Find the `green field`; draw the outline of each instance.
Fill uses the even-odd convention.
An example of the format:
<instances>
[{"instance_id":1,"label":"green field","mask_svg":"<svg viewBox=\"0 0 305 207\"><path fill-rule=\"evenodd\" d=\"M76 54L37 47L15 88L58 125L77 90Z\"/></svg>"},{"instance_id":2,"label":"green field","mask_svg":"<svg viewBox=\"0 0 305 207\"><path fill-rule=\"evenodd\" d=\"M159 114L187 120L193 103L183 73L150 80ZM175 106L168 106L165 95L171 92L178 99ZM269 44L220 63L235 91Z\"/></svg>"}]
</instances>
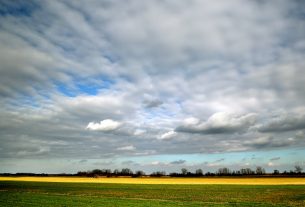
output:
<instances>
[{"instance_id":1,"label":"green field","mask_svg":"<svg viewBox=\"0 0 305 207\"><path fill-rule=\"evenodd\" d=\"M112 206L122 207L131 206L129 207L145 206L156 207L160 206L164 207L175 206L257 206L305 206L305 185L276 185L274 186L266 185L168 185L114 184L84 183L23 182L7 181L0 181L0 206L93 206L114 207Z\"/></svg>"}]
</instances>

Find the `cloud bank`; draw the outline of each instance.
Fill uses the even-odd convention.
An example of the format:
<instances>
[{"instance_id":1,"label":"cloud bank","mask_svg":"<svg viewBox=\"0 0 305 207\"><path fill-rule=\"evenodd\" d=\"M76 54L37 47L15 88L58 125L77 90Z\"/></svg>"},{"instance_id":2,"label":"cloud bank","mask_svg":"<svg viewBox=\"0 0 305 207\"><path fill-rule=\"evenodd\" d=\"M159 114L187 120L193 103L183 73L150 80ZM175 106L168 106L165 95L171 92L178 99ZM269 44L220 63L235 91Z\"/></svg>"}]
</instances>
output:
<instances>
[{"instance_id":1,"label":"cloud bank","mask_svg":"<svg viewBox=\"0 0 305 207\"><path fill-rule=\"evenodd\" d=\"M255 124L256 118L256 114L236 115L223 112L218 112L209 117L207 121L203 122L202 122L195 118L190 118L185 120L183 125L176 128L176 131L181 132L194 133L213 134L232 133L244 130Z\"/></svg>"},{"instance_id":2,"label":"cloud bank","mask_svg":"<svg viewBox=\"0 0 305 207\"><path fill-rule=\"evenodd\" d=\"M76 159L81 160L126 158L177 155L177 156L195 154L240 153L277 150L292 150L305 148L305 105L304 71L305 65L305 25L304 20L305 2L296 0L246 1L239 0L225 1L192 0L188 1L157 0L147 1L131 0L127 3L122 1L94 0L86 2L61 0L47 1L1 1L0 6L0 148L0 159ZM191 164L185 157L180 158Z\"/></svg>"}]
</instances>

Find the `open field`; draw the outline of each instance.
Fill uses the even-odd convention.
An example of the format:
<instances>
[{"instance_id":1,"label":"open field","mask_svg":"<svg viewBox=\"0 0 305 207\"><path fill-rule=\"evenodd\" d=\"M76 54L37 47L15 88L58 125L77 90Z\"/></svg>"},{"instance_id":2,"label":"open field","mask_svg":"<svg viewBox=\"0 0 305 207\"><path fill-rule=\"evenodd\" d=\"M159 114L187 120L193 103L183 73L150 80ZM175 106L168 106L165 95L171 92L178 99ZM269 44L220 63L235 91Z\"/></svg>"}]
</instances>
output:
<instances>
[{"instance_id":1,"label":"open field","mask_svg":"<svg viewBox=\"0 0 305 207\"><path fill-rule=\"evenodd\" d=\"M129 207L149 206L156 207L160 206L164 207L185 206L193 207L206 206L305 206L305 185L174 185L122 184L88 183L66 183L46 182L0 181L0 202L1 206L29 206L33 207L38 206L89 206L118 207Z\"/></svg>"},{"instance_id":2,"label":"open field","mask_svg":"<svg viewBox=\"0 0 305 207\"><path fill-rule=\"evenodd\" d=\"M305 177L301 178L285 178L281 177L247 178L234 177L224 178L225 177L217 178L131 178L127 177L123 178L99 178L77 177L0 177L0 181L24 181L55 182L66 182L89 183L107 183L130 184L227 184L234 185L232 184L241 185L305 185Z\"/></svg>"}]
</instances>

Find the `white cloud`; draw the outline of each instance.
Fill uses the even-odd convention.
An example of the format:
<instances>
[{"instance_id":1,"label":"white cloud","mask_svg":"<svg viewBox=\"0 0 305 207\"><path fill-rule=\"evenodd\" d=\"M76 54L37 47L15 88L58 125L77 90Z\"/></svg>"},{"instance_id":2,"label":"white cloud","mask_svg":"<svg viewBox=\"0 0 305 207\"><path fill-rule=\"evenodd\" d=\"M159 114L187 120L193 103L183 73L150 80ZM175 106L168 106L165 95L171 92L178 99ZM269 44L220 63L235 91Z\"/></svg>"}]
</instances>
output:
<instances>
[{"instance_id":1,"label":"white cloud","mask_svg":"<svg viewBox=\"0 0 305 207\"><path fill-rule=\"evenodd\" d=\"M241 115L237 115L224 112L219 112L214 114L206 121L205 126L207 129L208 127L215 128L229 127L230 128L237 128L254 124L256 120L256 114L250 113L252 114Z\"/></svg>"},{"instance_id":2,"label":"white cloud","mask_svg":"<svg viewBox=\"0 0 305 207\"><path fill-rule=\"evenodd\" d=\"M160 165L162 163L159 161L155 161L151 162L151 165Z\"/></svg>"},{"instance_id":3,"label":"white cloud","mask_svg":"<svg viewBox=\"0 0 305 207\"><path fill-rule=\"evenodd\" d=\"M298 131L297 131L295 135L295 137L299 139L303 139L305 136L305 135L304 131L300 131L302 130Z\"/></svg>"},{"instance_id":4,"label":"white cloud","mask_svg":"<svg viewBox=\"0 0 305 207\"><path fill-rule=\"evenodd\" d=\"M106 119L104 120L99 123L91 122L87 125L86 129L92 130L95 131L112 131L118 129L122 124L122 123L115 121L114 121L110 119Z\"/></svg>"},{"instance_id":5,"label":"white cloud","mask_svg":"<svg viewBox=\"0 0 305 207\"><path fill-rule=\"evenodd\" d=\"M117 148L117 150L124 151L132 151L136 149L133 145L129 145L125 146Z\"/></svg>"},{"instance_id":6,"label":"white cloud","mask_svg":"<svg viewBox=\"0 0 305 207\"><path fill-rule=\"evenodd\" d=\"M196 118L188 119L187 120L182 126L177 127L176 131L195 133L217 134L235 132L239 131L246 130L256 122L256 114L252 113L247 114L243 115L239 115L231 113L223 112L218 112L209 117L207 121L203 122L201 122L197 119Z\"/></svg>"},{"instance_id":7,"label":"white cloud","mask_svg":"<svg viewBox=\"0 0 305 207\"><path fill-rule=\"evenodd\" d=\"M262 146L270 144L272 140L272 137L270 136L263 136L265 137L260 137L255 139L255 140L250 141L246 141L246 143L248 143L254 145Z\"/></svg>"},{"instance_id":8,"label":"white cloud","mask_svg":"<svg viewBox=\"0 0 305 207\"><path fill-rule=\"evenodd\" d=\"M190 124L190 126L195 125L196 125L201 121L199 119L194 117L189 117L191 118L188 118L183 121L184 125L185 125L189 126Z\"/></svg>"},{"instance_id":9,"label":"white cloud","mask_svg":"<svg viewBox=\"0 0 305 207\"><path fill-rule=\"evenodd\" d=\"M167 132L163 134L159 137L158 138L158 139L162 139L162 140L166 139L170 139L176 136L178 134L174 131L170 131L168 132Z\"/></svg>"},{"instance_id":10,"label":"white cloud","mask_svg":"<svg viewBox=\"0 0 305 207\"><path fill-rule=\"evenodd\" d=\"M146 133L146 130L141 129L137 129L134 131L134 135L137 136L142 135Z\"/></svg>"}]
</instances>

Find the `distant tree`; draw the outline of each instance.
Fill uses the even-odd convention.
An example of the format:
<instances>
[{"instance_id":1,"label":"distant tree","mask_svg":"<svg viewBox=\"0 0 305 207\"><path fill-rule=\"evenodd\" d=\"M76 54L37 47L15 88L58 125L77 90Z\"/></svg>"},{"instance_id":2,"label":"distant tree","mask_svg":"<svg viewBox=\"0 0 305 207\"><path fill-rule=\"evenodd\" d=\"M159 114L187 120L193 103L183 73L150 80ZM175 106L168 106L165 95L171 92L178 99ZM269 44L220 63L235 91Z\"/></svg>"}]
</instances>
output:
<instances>
[{"instance_id":1,"label":"distant tree","mask_svg":"<svg viewBox=\"0 0 305 207\"><path fill-rule=\"evenodd\" d=\"M241 169L240 171L242 175L250 175L254 174L254 170L253 172L250 168L244 168L246 169Z\"/></svg>"},{"instance_id":2,"label":"distant tree","mask_svg":"<svg viewBox=\"0 0 305 207\"><path fill-rule=\"evenodd\" d=\"M230 173L230 172L229 168L223 167L225 168L222 168L218 169L218 170L217 174L220 175L229 175Z\"/></svg>"},{"instance_id":3,"label":"distant tree","mask_svg":"<svg viewBox=\"0 0 305 207\"><path fill-rule=\"evenodd\" d=\"M102 170L99 169L95 169L90 172L94 175L101 175L102 174Z\"/></svg>"},{"instance_id":4,"label":"distant tree","mask_svg":"<svg viewBox=\"0 0 305 207\"><path fill-rule=\"evenodd\" d=\"M89 174L85 171L79 171L78 173L77 171L77 176L87 176Z\"/></svg>"},{"instance_id":5,"label":"distant tree","mask_svg":"<svg viewBox=\"0 0 305 207\"><path fill-rule=\"evenodd\" d=\"M169 176L172 177L179 177L180 175L180 174L176 172L173 172L169 173Z\"/></svg>"},{"instance_id":6,"label":"distant tree","mask_svg":"<svg viewBox=\"0 0 305 207\"><path fill-rule=\"evenodd\" d=\"M115 169L113 172L114 175L117 176L121 173L120 172L118 169Z\"/></svg>"},{"instance_id":7,"label":"distant tree","mask_svg":"<svg viewBox=\"0 0 305 207\"><path fill-rule=\"evenodd\" d=\"M182 168L181 171L182 175L187 175L188 171L186 168Z\"/></svg>"},{"instance_id":8,"label":"distant tree","mask_svg":"<svg viewBox=\"0 0 305 207\"><path fill-rule=\"evenodd\" d=\"M215 173L212 173L208 171L208 172L204 174L207 176L215 176Z\"/></svg>"},{"instance_id":9,"label":"distant tree","mask_svg":"<svg viewBox=\"0 0 305 207\"><path fill-rule=\"evenodd\" d=\"M145 175L145 173L143 171L139 170L140 171L136 171L135 174L136 177L140 177Z\"/></svg>"},{"instance_id":10,"label":"distant tree","mask_svg":"<svg viewBox=\"0 0 305 207\"><path fill-rule=\"evenodd\" d=\"M197 169L195 172L196 175L198 176L202 176L203 174L203 173L202 169Z\"/></svg>"},{"instance_id":11,"label":"distant tree","mask_svg":"<svg viewBox=\"0 0 305 207\"><path fill-rule=\"evenodd\" d=\"M133 172L128 168L123 168L121 171L121 175L125 176L129 176L133 174Z\"/></svg>"},{"instance_id":12,"label":"distant tree","mask_svg":"<svg viewBox=\"0 0 305 207\"><path fill-rule=\"evenodd\" d=\"M261 175L265 174L265 169L260 166L257 166L256 169L256 173L257 175Z\"/></svg>"},{"instance_id":13,"label":"distant tree","mask_svg":"<svg viewBox=\"0 0 305 207\"><path fill-rule=\"evenodd\" d=\"M280 174L279 170L275 169L273 173L275 175L279 175Z\"/></svg>"},{"instance_id":14,"label":"distant tree","mask_svg":"<svg viewBox=\"0 0 305 207\"><path fill-rule=\"evenodd\" d=\"M155 177L161 177L166 175L166 172L164 171L158 171L151 173L150 176Z\"/></svg>"},{"instance_id":15,"label":"distant tree","mask_svg":"<svg viewBox=\"0 0 305 207\"><path fill-rule=\"evenodd\" d=\"M102 175L107 175L107 176L111 175L111 171L112 173L111 169L102 169L102 171L101 169Z\"/></svg>"},{"instance_id":16,"label":"distant tree","mask_svg":"<svg viewBox=\"0 0 305 207\"><path fill-rule=\"evenodd\" d=\"M295 167L295 173L300 174L302 173L303 169L301 166L297 165Z\"/></svg>"}]
</instances>

